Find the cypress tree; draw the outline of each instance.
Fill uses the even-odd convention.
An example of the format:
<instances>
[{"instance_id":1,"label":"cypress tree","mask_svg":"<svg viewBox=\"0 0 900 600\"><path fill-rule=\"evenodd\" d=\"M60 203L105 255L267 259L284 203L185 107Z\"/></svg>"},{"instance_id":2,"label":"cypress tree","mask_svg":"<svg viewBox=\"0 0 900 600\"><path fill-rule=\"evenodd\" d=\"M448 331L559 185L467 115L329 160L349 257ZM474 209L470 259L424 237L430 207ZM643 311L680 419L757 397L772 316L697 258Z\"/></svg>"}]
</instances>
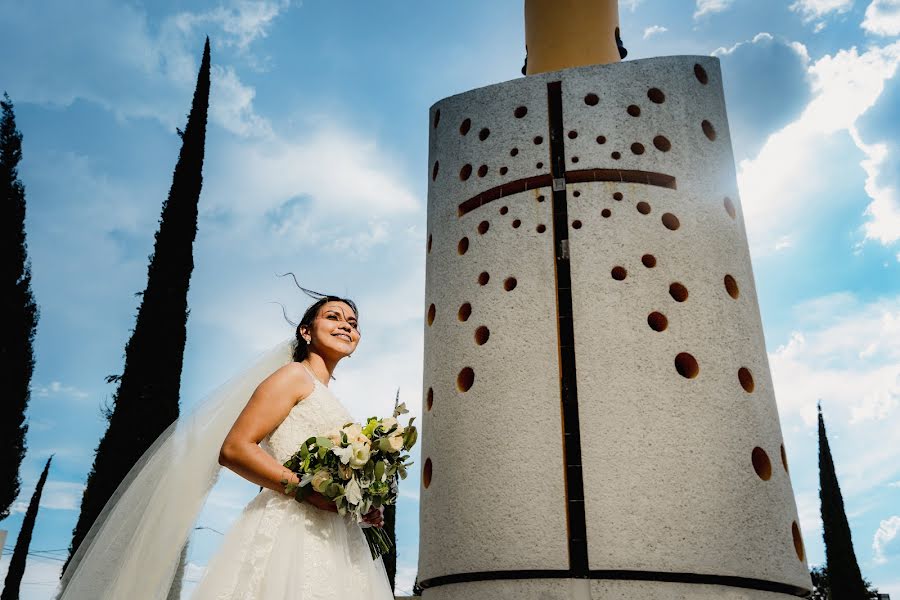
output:
<instances>
[{"instance_id":1,"label":"cypress tree","mask_svg":"<svg viewBox=\"0 0 900 600\"><path fill-rule=\"evenodd\" d=\"M823 527L823 536L825 545L827 580L832 600L864 600L869 598L869 593L861 574L853 548L850 529L845 512L842 496L837 479L828 441L820 404L818 410L819 463L821 512Z\"/></svg>"},{"instance_id":2,"label":"cypress tree","mask_svg":"<svg viewBox=\"0 0 900 600\"><path fill-rule=\"evenodd\" d=\"M198 202L201 189L210 83L210 45L207 37L190 113L184 132L179 132L182 144L168 197L163 206L153 252L149 259L147 287L143 293L134 328L125 349L125 365L121 375L107 378L118 382L111 409L107 412L108 427L96 450L94 463L88 478L64 570L100 512L120 482L151 444L179 416L179 394L188 315L187 296L193 265L192 250L197 228Z\"/></svg>"},{"instance_id":3,"label":"cypress tree","mask_svg":"<svg viewBox=\"0 0 900 600\"><path fill-rule=\"evenodd\" d=\"M386 505L383 515L384 519L383 527L391 542L392 546L390 552L383 555L383 561L390 583L392 591L395 587L397 553L396 530L395 526L396 518L396 505Z\"/></svg>"},{"instance_id":4,"label":"cypress tree","mask_svg":"<svg viewBox=\"0 0 900 600\"><path fill-rule=\"evenodd\" d=\"M0 276L0 308L5 324L0 330L0 381L3 385L3 392L0 398L0 520L5 519L20 490L19 469L25 454L25 439L28 427L24 417L30 397L30 384L34 367L33 342L39 314L31 290L31 273L27 253L25 226L26 203L24 186L18 178L18 164L22 157L22 134L16 127L13 104L4 93L0 123L0 222L0 268L3 272Z\"/></svg>"},{"instance_id":5,"label":"cypress tree","mask_svg":"<svg viewBox=\"0 0 900 600\"><path fill-rule=\"evenodd\" d=\"M47 478L52 459L52 455L47 461L35 489L25 515L10 562L6 576L0 600L18 600L21 581L23 577L26 565L26 560L32 536L43 488Z\"/></svg>"}]
</instances>

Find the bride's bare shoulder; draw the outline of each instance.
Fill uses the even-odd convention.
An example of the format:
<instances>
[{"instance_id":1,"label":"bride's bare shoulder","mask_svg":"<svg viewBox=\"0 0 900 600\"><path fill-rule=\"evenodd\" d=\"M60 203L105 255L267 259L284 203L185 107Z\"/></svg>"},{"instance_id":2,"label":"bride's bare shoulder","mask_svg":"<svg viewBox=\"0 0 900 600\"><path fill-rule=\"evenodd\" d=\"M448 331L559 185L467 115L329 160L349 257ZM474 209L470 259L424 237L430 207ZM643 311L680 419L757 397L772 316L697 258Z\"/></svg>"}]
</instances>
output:
<instances>
[{"instance_id":1,"label":"bride's bare shoulder","mask_svg":"<svg viewBox=\"0 0 900 600\"><path fill-rule=\"evenodd\" d=\"M269 376L267 380L271 387L286 391L294 398L295 402L301 401L311 394L314 389L314 383L311 375L301 363L297 362L291 362L281 367Z\"/></svg>"}]
</instances>

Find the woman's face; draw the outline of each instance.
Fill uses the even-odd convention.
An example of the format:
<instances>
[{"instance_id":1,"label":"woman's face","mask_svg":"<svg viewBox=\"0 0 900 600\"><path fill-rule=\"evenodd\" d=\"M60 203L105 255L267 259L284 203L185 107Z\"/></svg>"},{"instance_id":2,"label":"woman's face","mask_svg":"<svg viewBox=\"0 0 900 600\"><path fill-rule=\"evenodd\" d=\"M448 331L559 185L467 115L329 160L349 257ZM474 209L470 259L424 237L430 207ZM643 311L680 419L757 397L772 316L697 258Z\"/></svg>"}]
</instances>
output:
<instances>
[{"instance_id":1,"label":"woman's face","mask_svg":"<svg viewBox=\"0 0 900 600\"><path fill-rule=\"evenodd\" d=\"M360 339L360 334L357 328L357 318L350 306L343 302L337 301L329 301L319 308L317 315L310 328L303 327L300 332L311 340L310 344L317 353L339 359L350 355L356 348Z\"/></svg>"}]
</instances>

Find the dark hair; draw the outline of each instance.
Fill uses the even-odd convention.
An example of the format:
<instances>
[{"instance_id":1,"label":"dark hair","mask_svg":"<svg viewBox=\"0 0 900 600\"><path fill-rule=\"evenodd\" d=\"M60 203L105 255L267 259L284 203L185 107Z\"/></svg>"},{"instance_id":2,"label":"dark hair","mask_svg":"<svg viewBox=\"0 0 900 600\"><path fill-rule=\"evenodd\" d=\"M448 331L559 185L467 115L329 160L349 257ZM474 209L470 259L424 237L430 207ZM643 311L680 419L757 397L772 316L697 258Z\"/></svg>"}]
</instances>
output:
<instances>
[{"instance_id":1,"label":"dark hair","mask_svg":"<svg viewBox=\"0 0 900 600\"><path fill-rule=\"evenodd\" d=\"M285 314L286 320L295 326L295 339L292 356L294 362L300 362L306 359L309 354L309 349L307 344L300 332L300 326L305 325L309 328L318 313L319 308L328 302L333 301L337 301L345 303L350 306L358 320L359 312L356 305L352 300L332 295L327 295L307 289L299 285L294 274L289 272L279 276L291 275L294 280L295 285L305 293L310 296L318 299L311 305L306 310L299 323L294 324ZM359 332L358 324L356 328Z\"/></svg>"}]
</instances>

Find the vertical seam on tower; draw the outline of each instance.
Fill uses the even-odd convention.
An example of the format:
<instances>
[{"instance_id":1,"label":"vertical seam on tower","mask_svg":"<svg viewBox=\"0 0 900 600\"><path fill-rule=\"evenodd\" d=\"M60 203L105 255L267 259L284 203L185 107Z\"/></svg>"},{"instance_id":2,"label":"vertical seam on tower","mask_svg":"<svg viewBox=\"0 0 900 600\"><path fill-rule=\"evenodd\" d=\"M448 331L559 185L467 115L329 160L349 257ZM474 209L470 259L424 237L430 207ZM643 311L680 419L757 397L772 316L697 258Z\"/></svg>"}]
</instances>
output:
<instances>
[{"instance_id":1,"label":"vertical seam on tower","mask_svg":"<svg viewBox=\"0 0 900 600\"><path fill-rule=\"evenodd\" d=\"M560 360L560 390L563 431L563 457L565 464L566 507L570 572L575 577L589 577L588 556L582 470L575 355L566 186L555 185L558 180L565 181L565 161L562 96L562 81L554 81L547 84L550 165L553 181L551 200L555 260L558 344Z\"/></svg>"}]
</instances>

